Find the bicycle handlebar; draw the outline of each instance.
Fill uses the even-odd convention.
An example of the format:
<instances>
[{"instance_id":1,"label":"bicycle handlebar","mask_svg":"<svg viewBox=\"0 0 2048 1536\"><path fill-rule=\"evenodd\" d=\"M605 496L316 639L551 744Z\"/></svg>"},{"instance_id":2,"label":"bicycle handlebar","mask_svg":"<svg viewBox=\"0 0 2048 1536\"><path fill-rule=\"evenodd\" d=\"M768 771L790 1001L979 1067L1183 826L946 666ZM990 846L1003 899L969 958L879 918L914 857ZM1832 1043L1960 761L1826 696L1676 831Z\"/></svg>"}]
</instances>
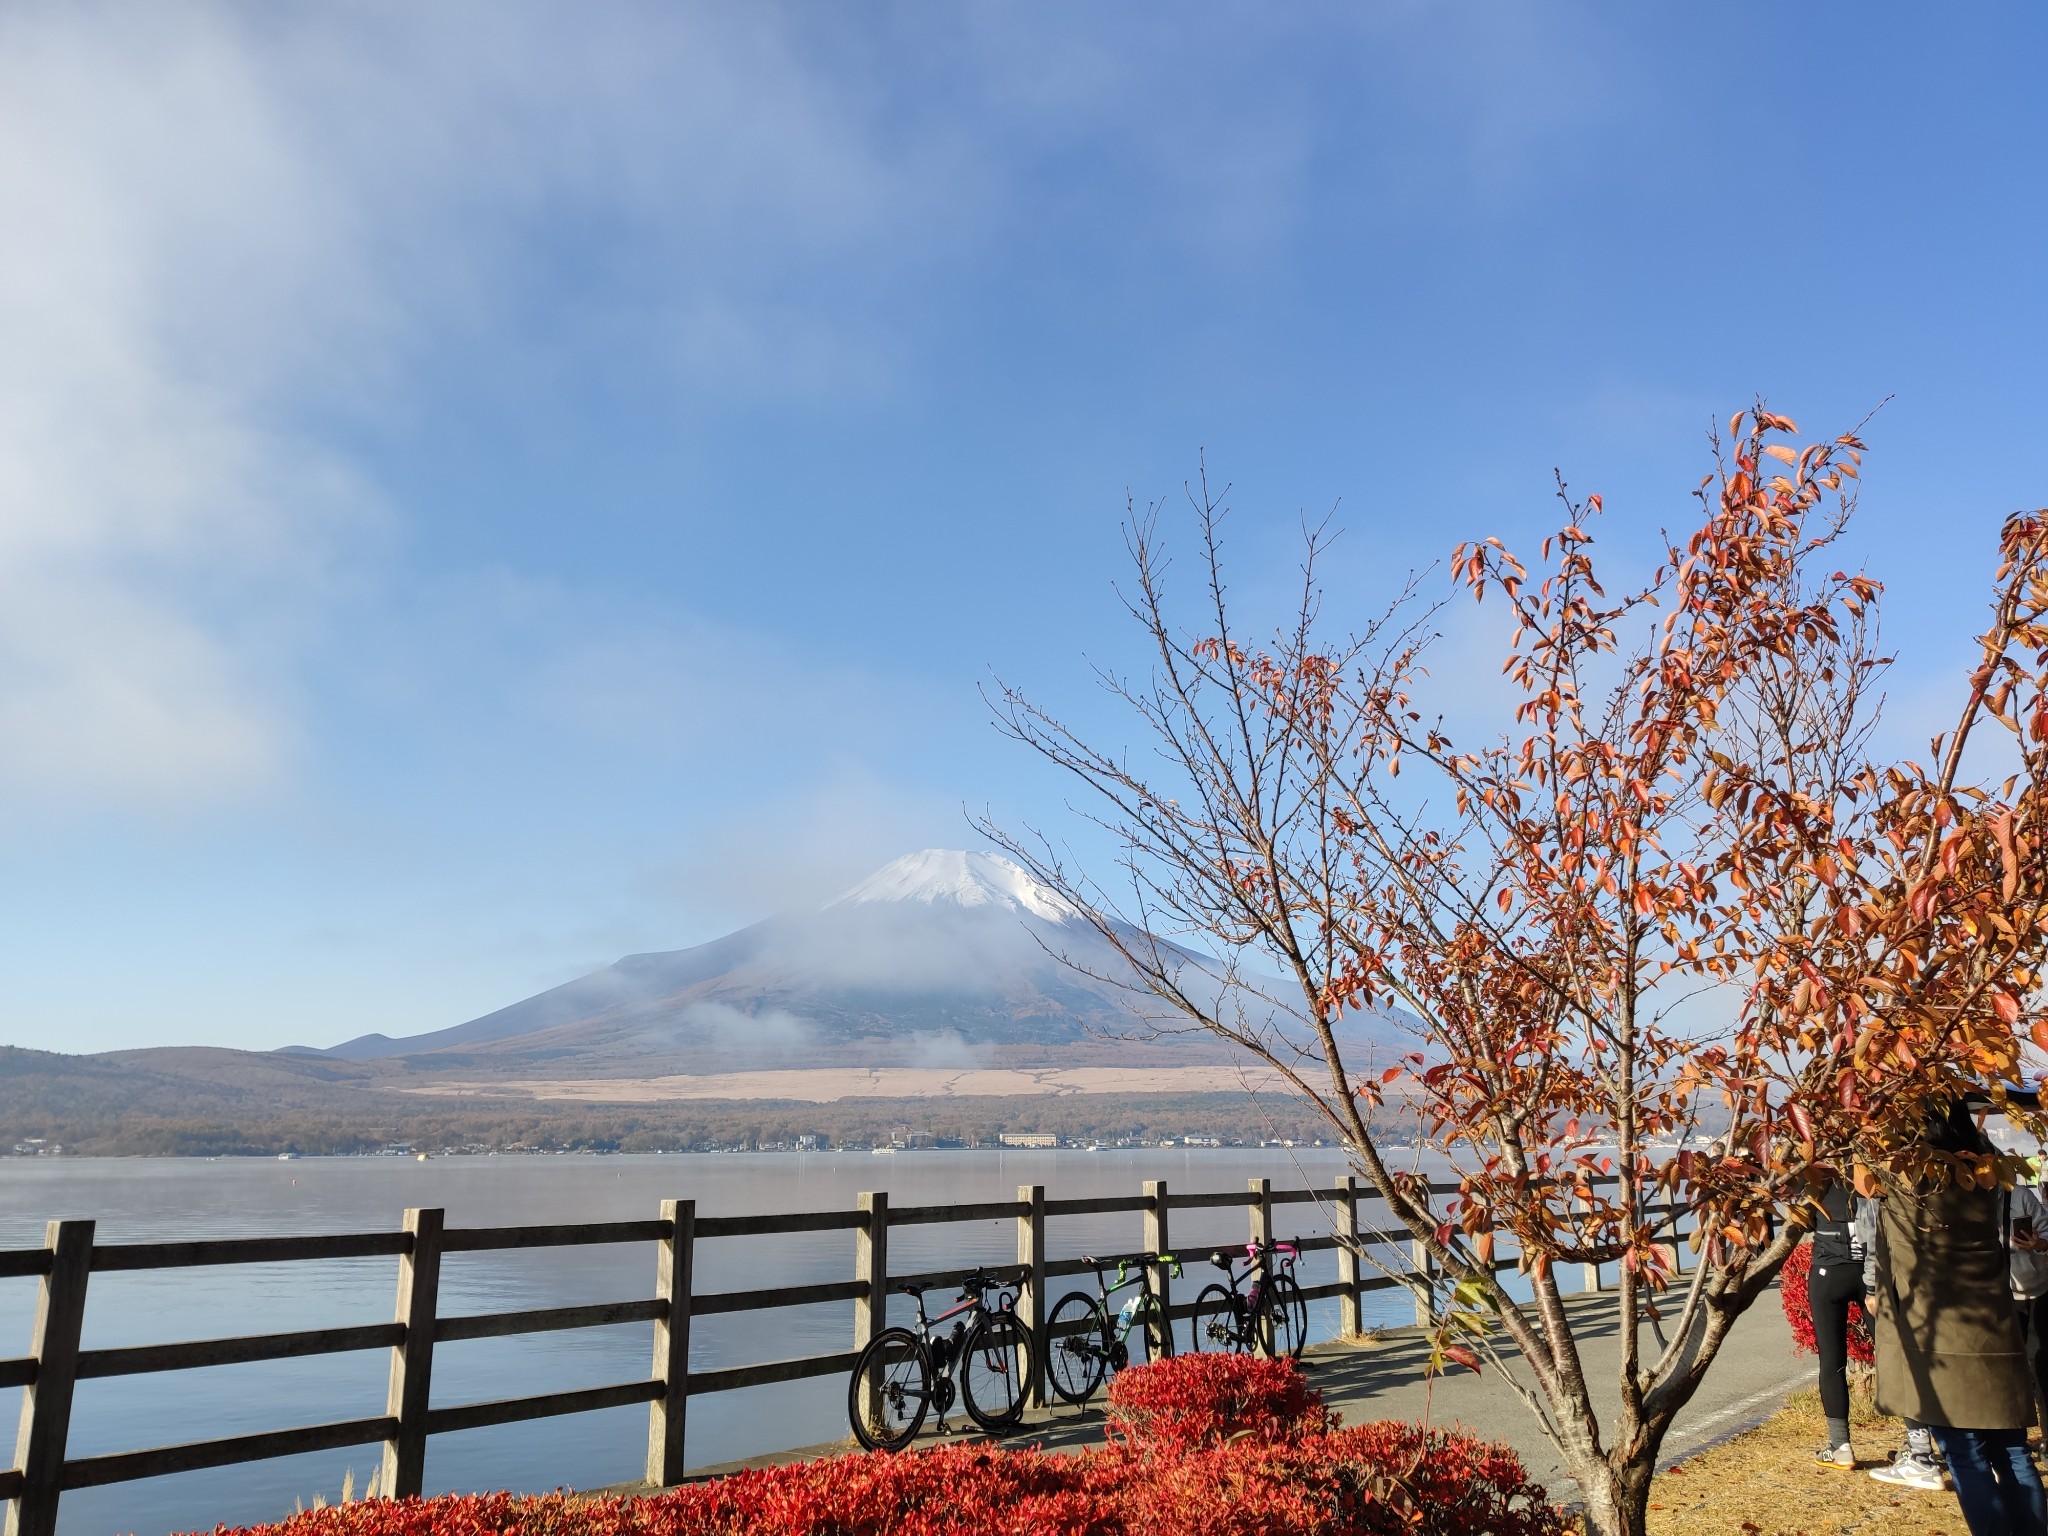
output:
<instances>
[{"instance_id":1,"label":"bicycle handlebar","mask_svg":"<svg viewBox=\"0 0 2048 1536\"><path fill-rule=\"evenodd\" d=\"M1295 1243L1271 1240L1264 1242L1252 1242L1245 1245L1244 1251L1247 1264L1255 1264L1268 1255L1282 1256L1290 1262L1299 1258L1300 1251ZM1227 1272L1236 1261L1234 1257L1218 1249L1209 1256L1209 1262Z\"/></svg>"},{"instance_id":2,"label":"bicycle handlebar","mask_svg":"<svg viewBox=\"0 0 2048 1536\"><path fill-rule=\"evenodd\" d=\"M1115 1285L1111 1289L1120 1288L1127 1283L1131 1267L1135 1263L1141 1268L1148 1268L1154 1265L1165 1266L1171 1278L1179 1278L1182 1274L1182 1266L1177 1257L1171 1254L1152 1253L1134 1259L1127 1257L1118 1259ZM1083 1261L1099 1270L1108 1266L1090 1258Z\"/></svg>"},{"instance_id":3,"label":"bicycle handlebar","mask_svg":"<svg viewBox=\"0 0 2048 1536\"><path fill-rule=\"evenodd\" d=\"M1116 1266L1116 1278L1112 1289L1119 1288L1127 1283L1132 1267L1148 1268L1155 1265L1165 1267L1171 1277L1178 1278L1183 1274L1181 1261L1171 1253L1152 1252L1138 1255L1127 1255L1109 1259L1088 1255L1082 1256L1080 1263L1099 1274L1109 1269L1112 1263Z\"/></svg>"}]
</instances>

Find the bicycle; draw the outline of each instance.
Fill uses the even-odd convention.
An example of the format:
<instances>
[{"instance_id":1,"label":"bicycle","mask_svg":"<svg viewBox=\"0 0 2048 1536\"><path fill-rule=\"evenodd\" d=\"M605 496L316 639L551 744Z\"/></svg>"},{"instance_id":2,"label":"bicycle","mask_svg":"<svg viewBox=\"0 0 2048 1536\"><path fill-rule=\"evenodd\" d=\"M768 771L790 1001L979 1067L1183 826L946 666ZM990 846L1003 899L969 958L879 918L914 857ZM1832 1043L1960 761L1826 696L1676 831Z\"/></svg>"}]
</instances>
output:
<instances>
[{"instance_id":1,"label":"bicycle","mask_svg":"<svg viewBox=\"0 0 2048 1536\"><path fill-rule=\"evenodd\" d=\"M895 1325L877 1334L856 1358L849 1390L849 1416L856 1439L869 1450L899 1451L913 1440L934 1407L942 1435L956 1390L974 1424L992 1435L1013 1427L1022 1415L1035 1346L1028 1328L1014 1312L1015 1291L984 1268L967 1275L955 1305L935 1318L926 1318L925 1285L904 1284L899 1291L916 1299L917 1330ZM1000 1292L992 1305L984 1297L991 1289Z\"/></svg>"},{"instance_id":2,"label":"bicycle","mask_svg":"<svg viewBox=\"0 0 2048 1536\"><path fill-rule=\"evenodd\" d=\"M1093 1271L1100 1291L1099 1298L1077 1290L1060 1299L1046 1323L1047 1378L1056 1396L1077 1407L1083 1405L1109 1373L1123 1369L1130 1361L1129 1335L1139 1329L1149 1361L1164 1357L1167 1322L1151 1283L1151 1265L1166 1265L1174 1278L1182 1273L1180 1261L1171 1254L1148 1254L1135 1259L1117 1259L1114 1284L1104 1278L1109 1261L1086 1257L1081 1261ZM1139 1289L1111 1316L1108 1305L1110 1296L1133 1285ZM1129 1276L1132 1263L1138 1264L1136 1278Z\"/></svg>"},{"instance_id":3,"label":"bicycle","mask_svg":"<svg viewBox=\"0 0 2048 1536\"><path fill-rule=\"evenodd\" d=\"M1190 1322L1195 1350L1248 1354L1259 1350L1274 1358L1299 1358L1306 1341L1306 1302L1292 1273L1299 1249L1287 1242L1248 1243L1243 1276L1233 1271L1234 1258L1220 1252L1211 1254L1209 1262L1223 1270L1226 1284L1211 1283L1198 1296ZM1241 1280L1251 1282L1245 1291L1239 1290Z\"/></svg>"}]
</instances>

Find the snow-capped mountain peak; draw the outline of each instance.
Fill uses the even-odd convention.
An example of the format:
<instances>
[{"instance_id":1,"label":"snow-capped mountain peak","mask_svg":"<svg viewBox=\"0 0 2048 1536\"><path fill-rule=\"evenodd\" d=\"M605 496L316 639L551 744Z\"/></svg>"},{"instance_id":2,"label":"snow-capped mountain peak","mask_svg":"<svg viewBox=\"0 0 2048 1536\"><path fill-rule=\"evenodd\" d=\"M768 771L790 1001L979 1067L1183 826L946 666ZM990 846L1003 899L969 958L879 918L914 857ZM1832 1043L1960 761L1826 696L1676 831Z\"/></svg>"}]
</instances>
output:
<instances>
[{"instance_id":1,"label":"snow-capped mountain peak","mask_svg":"<svg viewBox=\"0 0 2048 1536\"><path fill-rule=\"evenodd\" d=\"M994 854L958 850L928 849L895 860L848 891L826 903L826 907L886 902L921 902L928 905L947 904L970 908L990 907L1061 923L1076 915L1068 903L1012 861Z\"/></svg>"}]
</instances>

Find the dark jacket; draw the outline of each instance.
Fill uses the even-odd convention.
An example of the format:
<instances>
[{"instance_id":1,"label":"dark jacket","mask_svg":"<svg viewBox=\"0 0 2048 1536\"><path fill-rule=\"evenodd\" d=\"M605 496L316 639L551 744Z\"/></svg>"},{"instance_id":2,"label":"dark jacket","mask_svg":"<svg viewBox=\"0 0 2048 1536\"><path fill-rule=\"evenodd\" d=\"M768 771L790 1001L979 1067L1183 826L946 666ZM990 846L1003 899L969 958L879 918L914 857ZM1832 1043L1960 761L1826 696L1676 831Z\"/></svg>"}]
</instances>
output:
<instances>
[{"instance_id":1,"label":"dark jacket","mask_svg":"<svg viewBox=\"0 0 2048 1536\"><path fill-rule=\"evenodd\" d=\"M1816 1272L1853 1263L1860 1269L1865 1255L1852 1229L1854 1198L1849 1188L1840 1182L1828 1186L1819 1202L1822 1219L1813 1228L1811 1263Z\"/></svg>"},{"instance_id":2,"label":"dark jacket","mask_svg":"<svg viewBox=\"0 0 2048 1536\"><path fill-rule=\"evenodd\" d=\"M1886 1196L1879 1224L1874 1327L1878 1408L1883 1413L1949 1428L2012 1429L2031 1424L2034 1412L2030 1371L2011 1298L2000 1191L1949 1188Z\"/></svg>"}]
</instances>

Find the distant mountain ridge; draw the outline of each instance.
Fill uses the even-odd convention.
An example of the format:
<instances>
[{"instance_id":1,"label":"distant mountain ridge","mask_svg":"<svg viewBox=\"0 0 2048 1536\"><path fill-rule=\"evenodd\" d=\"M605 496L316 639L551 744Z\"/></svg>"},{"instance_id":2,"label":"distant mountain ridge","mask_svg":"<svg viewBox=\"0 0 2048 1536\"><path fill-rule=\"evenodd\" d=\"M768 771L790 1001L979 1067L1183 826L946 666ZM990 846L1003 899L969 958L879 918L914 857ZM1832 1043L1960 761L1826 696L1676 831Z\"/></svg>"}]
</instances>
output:
<instances>
[{"instance_id":1,"label":"distant mountain ridge","mask_svg":"<svg viewBox=\"0 0 2048 1536\"><path fill-rule=\"evenodd\" d=\"M1016 864L991 853L932 849L902 857L819 907L773 917L692 949L629 955L612 965L462 1024L405 1039L365 1034L320 1054L345 1061L460 1056L468 1063L574 1065L600 1073L711 1073L788 1067L1072 1063L1078 1053L1124 1063L1171 1059L1184 1063L1227 1059L1228 1047L1203 1035L1147 1040L1161 1026L1182 1026L1161 1004L1115 981L1130 969L1092 923ZM1219 987L1216 961L1162 940L1162 947L1198 990Z\"/></svg>"},{"instance_id":2,"label":"distant mountain ridge","mask_svg":"<svg viewBox=\"0 0 2048 1536\"><path fill-rule=\"evenodd\" d=\"M770 1131L870 1138L914 1115L977 1137L994 1125L1069 1126L1090 1134L1165 1119L1175 1136L1202 1125L1238 1136L1300 1110L1275 1074L1254 1070L1244 1053L1117 981L1129 967L1091 921L1012 863L988 854L931 849L894 862L827 903L765 920L694 948L636 955L462 1024L403 1039L365 1035L324 1051L302 1046L267 1053L172 1045L86 1057L0 1047L0 1147L24 1136L111 1152L362 1151L396 1140L431 1146L532 1146L563 1142L644 1149L758 1144ZM1354 1014L1345 1021L1346 1054L1361 1076L1415 1045L1394 1017ZM1161 942L1185 989L1216 997L1224 982L1214 959ZM1128 929L1132 946L1155 942Z\"/></svg>"}]
</instances>

